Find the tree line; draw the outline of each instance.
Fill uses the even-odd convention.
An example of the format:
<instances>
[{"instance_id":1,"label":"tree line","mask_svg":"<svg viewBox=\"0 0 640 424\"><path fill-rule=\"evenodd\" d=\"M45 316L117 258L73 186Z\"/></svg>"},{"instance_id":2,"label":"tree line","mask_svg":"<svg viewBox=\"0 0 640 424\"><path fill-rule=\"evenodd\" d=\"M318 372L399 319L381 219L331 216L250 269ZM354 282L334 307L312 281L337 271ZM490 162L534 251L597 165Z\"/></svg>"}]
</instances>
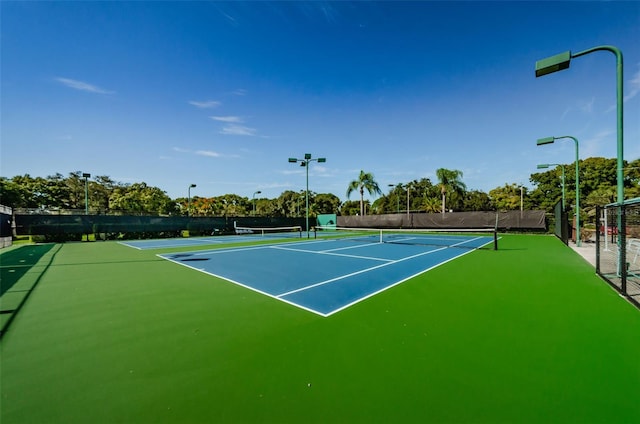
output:
<instances>
[{"instance_id":1,"label":"tree line","mask_svg":"<svg viewBox=\"0 0 640 424\"><path fill-rule=\"evenodd\" d=\"M15 209L85 210L85 190L87 190L89 213L110 214L135 214L213 216L240 216L295 217L305 216L306 199L304 191L285 191L276 198L249 198L233 194L212 197L170 198L161 188L149 186L143 182L128 184L117 182L106 176L98 176L86 181L78 170L65 177L61 174L44 177L33 177L27 174L10 178L0 177L0 203ZM363 171L347 185L346 195L348 200L343 202L335 194L309 192L309 216L314 217L320 214L355 215L416 212L441 213L452 211L471 211L533 209L552 211L556 203L562 198L563 186L562 175L564 170L564 196L568 210L575 206L575 163L551 167L545 171L532 174L528 180L536 187L532 190L515 183L507 183L486 193L480 190L468 190L463 181L463 173L457 170L437 169L435 183L427 178L380 187L373 173ZM580 195L581 215L592 216L595 206L615 202L617 190L616 160L598 157L580 160ZM625 198L640 197L640 158L624 164L624 177ZM365 192L378 197L372 203L364 199ZM353 192L359 193L359 200L349 200Z\"/></svg>"}]
</instances>

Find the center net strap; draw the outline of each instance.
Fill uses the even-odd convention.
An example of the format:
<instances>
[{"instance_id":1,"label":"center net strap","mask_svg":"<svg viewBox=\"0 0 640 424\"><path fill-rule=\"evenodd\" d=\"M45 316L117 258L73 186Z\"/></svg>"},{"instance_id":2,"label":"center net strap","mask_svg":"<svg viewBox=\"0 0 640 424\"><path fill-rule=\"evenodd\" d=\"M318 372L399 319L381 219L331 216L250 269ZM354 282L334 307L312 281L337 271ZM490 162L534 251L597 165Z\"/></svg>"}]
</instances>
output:
<instances>
[{"instance_id":1,"label":"center net strap","mask_svg":"<svg viewBox=\"0 0 640 424\"><path fill-rule=\"evenodd\" d=\"M495 229L491 228L457 229L403 229L369 228L325 227L317 226L314 233L316 238L325 237L342 239L370 243L384 243L418 245L455 247L471 249L490 248L497 250L497 233Z\"/></svg>"}]
</instances>

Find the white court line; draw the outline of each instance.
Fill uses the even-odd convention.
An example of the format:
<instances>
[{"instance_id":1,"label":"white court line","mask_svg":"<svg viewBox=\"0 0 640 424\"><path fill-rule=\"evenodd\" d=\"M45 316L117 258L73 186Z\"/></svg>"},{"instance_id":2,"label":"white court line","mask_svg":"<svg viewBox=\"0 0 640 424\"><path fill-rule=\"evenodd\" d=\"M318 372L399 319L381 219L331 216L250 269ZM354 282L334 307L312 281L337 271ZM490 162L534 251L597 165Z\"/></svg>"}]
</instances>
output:
<instances>
[{"instance_id":1,"label":"white court line","mask_svg":"<svg viewBox=\"0 0 640 424\"><path fill-rule=\"evenodd\" d=\"M447 247L443 247L438 249L413 255L396 260L394 260L362 270L324 281L277 295L278 298L309 289L327 284L347 278L356 275L364 273L387 266L402 262L407 260L426 255L447 249Z\"/></svg>"},{"instance_id":2,"label":"white court line","mask_svg":"<svg viewBox=\"0 0 640 424\"><path fill-rule=\"evenodd\" d=\"M321 243L328 242L325 240L320 240L316 241L302 242L291 243L287 242L283 242L242 247L235 247L231 246L227 248L206 250L189 251L167 254L164 255L183 254L190 254L195 256L215 254L230 253L242 251L254 250L263 249L267 249L272 247L290 244L301 245Z\"/></svg>"},{"instance_id":3,"label":"white court line","mask_svg":"<svg viewBox=\"0 0 640 424\"><path fill-rule=\"evenodd\" d=\"M174 263L206 274L227 281L231 283L258 293L277 300L284 302L293 306L313 313L321 316L326 317L327 315L315 310L285 299L281 299L272 294L261 290L255 287L245 284L239 282L224 276L220 275L207 271L204 269L195 267L185 263L168 258L158 254L157 256Z\"/></svg>"},{"instance_id":4,"label":"white court line","mask_svg":"<svg viewBox=\"0 0 640 424\"><path fill-rule=\"evenodd\" d=\"M371 257L364 256L334 253L333 250L329 250L317 251L301 249L288 248L280 246L270 246L274 249L291 251L303 253L309 253L316 254L337 256L350 258L363 259L388 262L393 260L383 258ZM333 249L336 250L342 250L347 248L341 248L339 249Z\"/></svg>"}]
</instances>

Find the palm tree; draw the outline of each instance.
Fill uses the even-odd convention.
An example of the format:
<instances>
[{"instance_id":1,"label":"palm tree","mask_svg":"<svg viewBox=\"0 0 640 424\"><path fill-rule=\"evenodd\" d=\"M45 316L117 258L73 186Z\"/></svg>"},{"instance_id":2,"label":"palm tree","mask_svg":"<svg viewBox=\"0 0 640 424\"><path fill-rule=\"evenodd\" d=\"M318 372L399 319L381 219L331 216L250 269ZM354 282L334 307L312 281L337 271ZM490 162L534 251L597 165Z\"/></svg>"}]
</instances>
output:
<instances>
[{"instance_id":1,"label":"palm tree","mask_svg":"<svg viewBox=\"0 0 640 424\"><path fill-rule=\"evenodd\" d=\"M436 175L438 179L442 197L442 213L444 214L446 210L446 196L447 192L457 195L461 195L466 189L466 185L461 180L463 175L462 171L456 170L450 170L442 168L436 170Z\"/></svg>"},{"instance_id":2,"label":"palm tree","mask_svg":"<svg viewBox=\"0 0 640 424\"><path fill-rule=\"evenodd\" d=\"M434 197L428 197L424 199L424 207L426 212L431 213L435 212L439 212L439 210L438 199Z\"/></svg>"},{"instance_id":3,"label":"palm tree","mask_svg":"<svg viewBox=\"0 0 640 424\"><path fill-rule=\"evenodd\" d=\"M353 191L359 190L361 198L360 201L360 215L364 217L364 189L371 195L375 193L379 195L382 193L377 182L376 182L372 173L366 173L361 170L358 179L350 182L347 190L346 194L348 198Z\"/></svg>"}]
</instances>

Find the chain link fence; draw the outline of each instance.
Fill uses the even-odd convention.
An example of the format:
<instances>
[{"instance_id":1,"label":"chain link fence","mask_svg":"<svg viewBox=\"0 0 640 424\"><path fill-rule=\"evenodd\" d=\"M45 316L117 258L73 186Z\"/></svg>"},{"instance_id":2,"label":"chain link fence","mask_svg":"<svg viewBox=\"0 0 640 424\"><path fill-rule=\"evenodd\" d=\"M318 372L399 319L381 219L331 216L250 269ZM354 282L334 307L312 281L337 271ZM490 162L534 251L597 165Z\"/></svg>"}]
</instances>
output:
<instances>
[{"instance_id":1,"label":"chain link fence","mask_svg":"<svg viewBox=\"0 0 640 424\"><path fill-rule=\"evenodd\" d=\"M597 207L596 211L600 226L596 236L596 272L606 281L640 309L640 198L626 200L622 205L616 204L607 205L603 207Z\"/></svg>"}]
</instances>

